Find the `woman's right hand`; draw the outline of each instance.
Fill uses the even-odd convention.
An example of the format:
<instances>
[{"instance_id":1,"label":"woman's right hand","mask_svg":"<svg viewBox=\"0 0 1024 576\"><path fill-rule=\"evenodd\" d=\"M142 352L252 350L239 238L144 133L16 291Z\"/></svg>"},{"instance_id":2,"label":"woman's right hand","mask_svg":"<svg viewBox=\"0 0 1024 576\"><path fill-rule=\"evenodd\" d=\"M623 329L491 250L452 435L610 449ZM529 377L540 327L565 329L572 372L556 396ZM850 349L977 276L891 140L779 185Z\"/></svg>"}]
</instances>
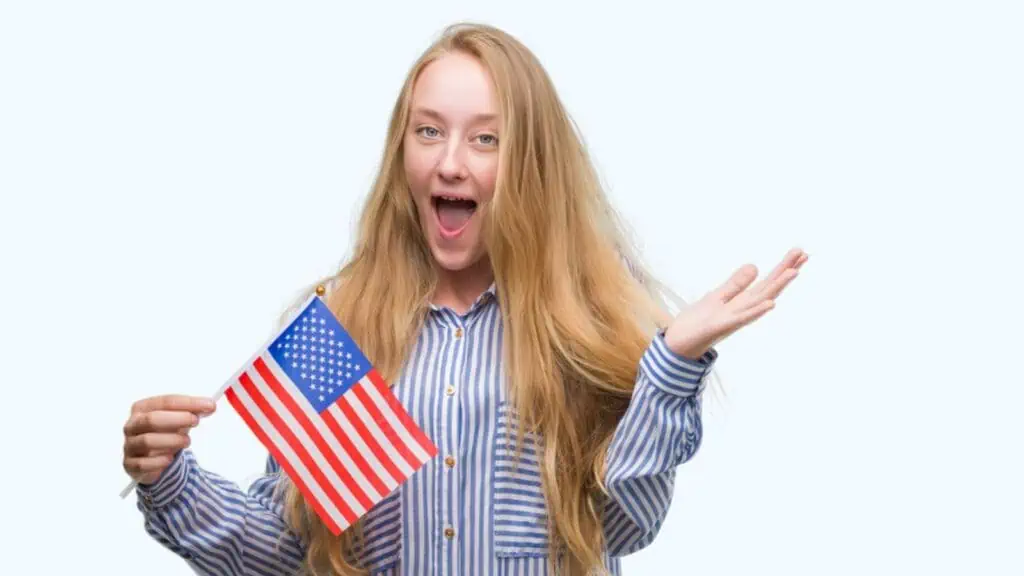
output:
<instances>
[{"instance_id":1,"label":"woman's right hand","mask_svg":"<svg viewBox=\"0 0 1024 576\"><path fill-rule=\"evenodd\" d=\"M125 438L123 467L128 474L140 484L153 484L170 464L177 453L190 444L189 433L199 422L200 418L215 412L216 405L210 398L176 395L164 395L143 399L132 405L131 414L124 427Z\"/></svg>"}]
</instances>

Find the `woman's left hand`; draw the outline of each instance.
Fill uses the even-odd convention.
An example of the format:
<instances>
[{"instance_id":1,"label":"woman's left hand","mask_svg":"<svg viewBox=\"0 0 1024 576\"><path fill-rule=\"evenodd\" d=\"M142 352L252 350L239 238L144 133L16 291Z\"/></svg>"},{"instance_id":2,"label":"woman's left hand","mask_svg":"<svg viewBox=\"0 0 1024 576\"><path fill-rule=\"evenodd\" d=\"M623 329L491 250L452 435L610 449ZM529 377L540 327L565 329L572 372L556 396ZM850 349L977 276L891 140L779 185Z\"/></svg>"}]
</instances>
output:
<instances>
[{"instance_id":1,"label":"woman's left hand","mask_svg":"<svg viewBox=\"0 0 1024 576\"><path fill-rule=\"evenodd\" d=\"M757 268L751 264L741 267L722 285L685 309L677 316L665 333L665 341L670 349L681 356L695 360L700 358L713 346L741 328L753 322L775 307L775 300L786 286L798 275L798 269L808 260L808 255L801 249L793 248L769 275L751 287L758 274Z\"/></svg>"}]
</instances>

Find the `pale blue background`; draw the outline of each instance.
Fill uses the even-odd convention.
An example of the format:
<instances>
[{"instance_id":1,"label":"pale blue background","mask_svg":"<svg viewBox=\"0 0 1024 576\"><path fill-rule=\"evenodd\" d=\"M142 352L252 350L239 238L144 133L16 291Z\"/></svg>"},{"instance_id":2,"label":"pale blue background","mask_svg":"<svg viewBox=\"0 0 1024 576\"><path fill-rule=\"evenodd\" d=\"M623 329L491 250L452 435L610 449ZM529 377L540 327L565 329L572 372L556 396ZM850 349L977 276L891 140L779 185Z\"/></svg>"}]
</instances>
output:
<instances>
[{"instance_id":1,"label":"pale blue background","mask_svg":"<svg viewBox=\"0 0 1024 576\"><path fill-rule=\"evenodd\" d=\"M186 566L144 535L133 497L122 502L121 429L132 400L169 391L211 395L269 334L276 315L302 285L331 270L348 248L352 221L378 160L389 110L406 69L445 23L466 18L496 23L522 38L542 59L583 131L615 201L633 226L655 270L686 296L700 295L748 260L768 269L792 244L807 248L813 259L770 316L721 345L721 373L729 395L708 398L703 450L680 471L674 505L657 543L624 562L629 574L1020 574L1024 572L1021 449L1021 194L1024 190L1024 20L1020 3L895 1L654 3L635 1L600 8L584 2L383 2L354 6L337 2L5 2L0 9L0 169L4 384L3 445L4 573L186 574ZM260 470L265 452L224 402L195 434L195 450L204 465L245 484Z\"/></svg>"}]
</instances>

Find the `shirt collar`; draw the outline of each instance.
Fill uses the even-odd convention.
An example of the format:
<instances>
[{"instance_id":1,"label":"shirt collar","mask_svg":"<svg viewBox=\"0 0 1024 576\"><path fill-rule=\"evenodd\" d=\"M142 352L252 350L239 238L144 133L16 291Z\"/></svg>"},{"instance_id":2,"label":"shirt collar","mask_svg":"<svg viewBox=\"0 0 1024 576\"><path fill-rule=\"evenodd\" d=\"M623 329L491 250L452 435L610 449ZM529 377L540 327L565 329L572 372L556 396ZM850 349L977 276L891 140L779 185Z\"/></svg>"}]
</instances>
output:
<instances>
[{"instance_id":1,"label":"shirt collar","mask_svg":"<svg viewBox=\"0 0 1024 576\"><path fill-rule=\"evenodd\" d=\"M492 281L488 288L480 294L469 308L466 313L467 316L472 313L478 308L482 306L491 300L496 300L497 296L496 283ZM440 312L444 310L451 310L446 307L439 306L433 303L430 304L430 309L435 312Z\"/></svg>"}]
</instances>

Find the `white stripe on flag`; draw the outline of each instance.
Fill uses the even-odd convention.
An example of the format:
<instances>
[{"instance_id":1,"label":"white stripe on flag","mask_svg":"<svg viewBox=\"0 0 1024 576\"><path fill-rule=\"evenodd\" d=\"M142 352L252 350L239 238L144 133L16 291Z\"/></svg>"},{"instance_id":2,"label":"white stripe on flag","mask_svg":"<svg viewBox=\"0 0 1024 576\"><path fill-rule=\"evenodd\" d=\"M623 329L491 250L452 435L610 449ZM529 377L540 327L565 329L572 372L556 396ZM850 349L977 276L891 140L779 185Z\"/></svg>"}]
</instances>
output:
<instances>
[{"instance_id":1,"label":"white stripe on flag","mask_svg":"<svg viewBox=\"0 0 1024 576\"><path fill-rule=\"evenodd\" d=\"M388 403L374 385L367 379L360 380L372 401L377 405L378 410L385 416L404 444L410 450L417 461L421 463L428 460L429 456L407 430L398 417L391 409Z\"/></svg>"},{"instance_id":2,"label":"white stripe on flag","mask_svg":"<svg viewBox=\"0 0 1024 576\"><path fill-rule=\"evenodd\" d=\"M273 375L309 420L339 461L345 471L349 473L366 495L369 500L374 503L384 498L387 494L380 495L342 446L330 428L323 422L323 418L320 416L291 379L286 376L271 354L264 354L263 359ZM313 450L318 448L312 444L308 449Z\"/></svg>"},{"instance_id":3,"label":"white stripe on flag","mask_svg":"<svg viewBox=\"0 0 1024 576\"><path fill-rule=\"evenodd\" d=\"M382 464L385 454L379 455L366 444L358 432L335 402L326 410L348 437L373 470L391 492L400 485L399 479L393 477ZM392 457L386 460L393 461ZM364 427L369 427L364 423Z\"/></svg>"},{"instance_id":4,"label":"white stripe on flag","mask_svg":"<svg viewBox=\"0 0 1024 576\"><path fill-rule=\"evenodd\" d=\"M384 450L401 473L408 478L414 471L408 463L395 448L390 440L381 429L374 418L363 405L360 398L351 391L343 396L339 401L346 401L367 428L371 435ZM355 386L361 386L365 389L373 385L363 385L365 378L358 382ZM339 412L340 418L345 416Z\"/></svg>"},{"instance_id":5,"label":"white stripe on flag","mask_svg":"<svg viewBox=\"0 0 1024 576\"><path fill-rule=\"evenodd\" d=\"M253 420L293 468L295 472L326 512L340 529L344 529L350 524L323 490L298 456L280 434L241 384L232 387L239 400L250 414Z\"/></svg>"},{"instance_id":6,"label":"white stripe on flag","mask_svg":"<svg viewBox=\"0 0 1024 576\"><path fill-rule=\"evenodd\" d=\"M254 367L246 371L257 389L263 396L297 440L305 449L323 475L357 517L362 515L367 511L353 495L351 491L340 479L323 454L288 409L273 392Z\"/></svg>"}]
</instances>

